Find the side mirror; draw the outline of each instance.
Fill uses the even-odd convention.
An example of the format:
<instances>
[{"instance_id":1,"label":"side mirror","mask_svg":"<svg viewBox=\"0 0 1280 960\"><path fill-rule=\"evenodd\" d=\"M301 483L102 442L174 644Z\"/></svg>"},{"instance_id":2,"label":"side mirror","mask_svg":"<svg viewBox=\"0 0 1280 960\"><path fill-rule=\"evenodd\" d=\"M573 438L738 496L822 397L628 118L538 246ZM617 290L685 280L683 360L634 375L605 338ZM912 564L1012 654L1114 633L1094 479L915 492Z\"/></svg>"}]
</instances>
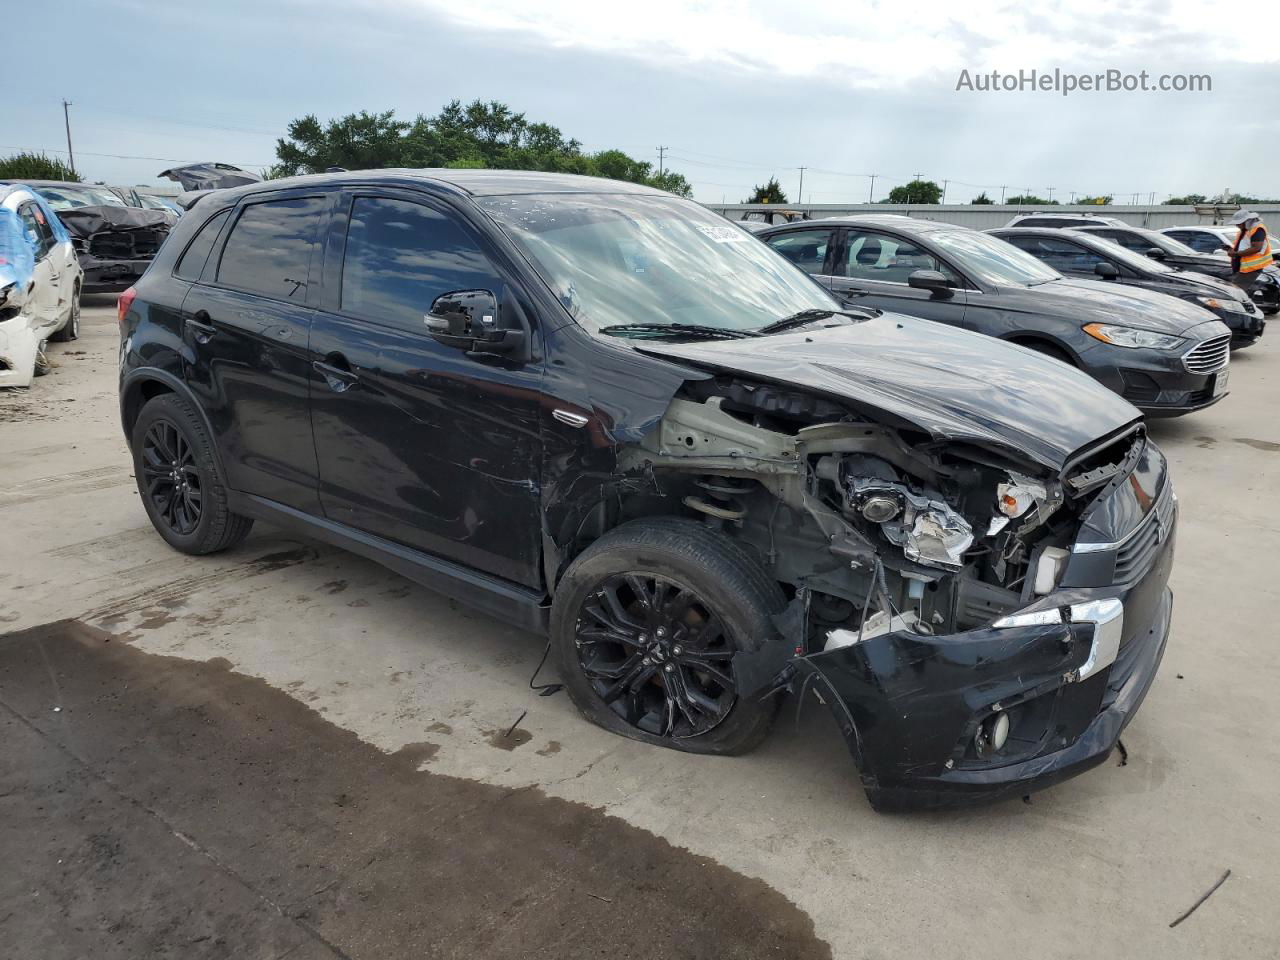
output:
<instances>
[{"instance_id":1,"label":"side mirror","mask_svg":"<svg viewBox=\"0 0 1280 960\"><path fill-rule=\"evenodd\" d=\"M1094 273L1101 278L1106 279L1114 279L1119 276L1119 271L1115 265L1108 262L1100 262L1095 265Z\"/></svg>"},{"instance_id":2,"label":"side mirror","mask_svg":"<svg viewBox=\"0 0 1280 960\"><path fill-rule=\"evenodd\" d=\"M522 351L527 341L527 334L518 322L504 322L504 315L493 292L481 289L450 291L436 298L424 320L432 337L442 344L477 353L508 354ZM514 311L508 311L507 316L514 317Z\"/></svg>"},{"instance_id":3,"label":"side mirror","mask_svg":"<svg viewBox=\"0 0 1280 960\"><path fill-rule=\"evenodd\" d=\"M938 271L921 269L913 272L908 276L907 281L909 287L930 291L935 296L941 298L949 298L953 296L953 291L948 280L945 275Z\"/></svg>"},{"instance_id":4,"label":"side mirror","mask_svg":"<svg viewBox=\"0 0 1280 960\"><path fill-rule=\"evenodd\" d=\"M1162 261L1166 259L1166 253L1163 249L1156 247L1151 247L1146 252L1146 256L1157 261Z\"/></svg>"}]
</instances>

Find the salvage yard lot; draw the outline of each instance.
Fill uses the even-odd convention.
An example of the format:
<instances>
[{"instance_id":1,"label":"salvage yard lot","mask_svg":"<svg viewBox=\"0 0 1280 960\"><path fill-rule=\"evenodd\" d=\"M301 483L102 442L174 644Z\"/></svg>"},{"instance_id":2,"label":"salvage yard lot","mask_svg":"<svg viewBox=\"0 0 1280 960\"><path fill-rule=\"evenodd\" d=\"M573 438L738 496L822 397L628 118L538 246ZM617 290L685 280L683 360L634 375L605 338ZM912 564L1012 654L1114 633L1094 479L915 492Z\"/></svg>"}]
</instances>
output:
<instances>
[{"instance_id":1,"label":"salvage yard lot","mask_svg":"<svg viewBox=\"0 0 1280 960\"><path fill-rule=\"evenodd\" d=\"M837 730L820 704L787 702L772 736L758 752L736 760L681 755L620 739L582 721L563 694L541 699L527 687L543 644L354 556L258 527L241 547L213 558L176 554L151 530L136 495L115 405L117 329L110 299L88 298L81 340L52 347L55 374L0 400L0 626L0 785L0 957L181 957L612 956L716 957L1276 956L1279 900L1280 685L1274 612L1280 604L1280 332L1234 358L1229 398L1211 410L1150 428L1169 456L1181 505L1173 635L1156 685L1123 740L1128 755L1032 798L956 813L880 816L870 810ZM1182 925L1168 926L1229 868L1231 878Z\"/></svg>"}]
</instances>

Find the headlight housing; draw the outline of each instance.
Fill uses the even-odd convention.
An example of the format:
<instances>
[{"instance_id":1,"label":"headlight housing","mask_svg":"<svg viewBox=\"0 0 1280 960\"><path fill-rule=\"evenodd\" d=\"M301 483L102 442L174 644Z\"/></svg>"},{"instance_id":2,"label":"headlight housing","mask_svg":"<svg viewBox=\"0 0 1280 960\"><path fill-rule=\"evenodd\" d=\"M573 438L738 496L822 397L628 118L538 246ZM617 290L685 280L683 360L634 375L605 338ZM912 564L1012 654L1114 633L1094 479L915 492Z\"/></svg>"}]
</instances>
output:
<instances>
[{"instance_id":1,"label":"headlight housing","mask_svg":"<svg viewBox=\"0 0 1280 960\"><path fill-rule=\"evenodd\" d=\"M1176 336L1143 329L1103 323L1090 323L1081 328L1089 335L1103 342L1124 347L1139 348L1173 349L1184 342L1183 338Z\"/></svg>"},{"instance_id":2,"label":"headlight housing","mask_svg":"<svg viewBox=\"0 0 1280 960\"><path fill-rule=\"evenodd\" d=\"M1223 299L1208 297L1196 297L1197 301L1207 307L1214 310L1220 310L1231 313L1240 313L1242 314L1247 312L1243 304L1237 301L1230 299Z\"/></svg>"}]
</instances>

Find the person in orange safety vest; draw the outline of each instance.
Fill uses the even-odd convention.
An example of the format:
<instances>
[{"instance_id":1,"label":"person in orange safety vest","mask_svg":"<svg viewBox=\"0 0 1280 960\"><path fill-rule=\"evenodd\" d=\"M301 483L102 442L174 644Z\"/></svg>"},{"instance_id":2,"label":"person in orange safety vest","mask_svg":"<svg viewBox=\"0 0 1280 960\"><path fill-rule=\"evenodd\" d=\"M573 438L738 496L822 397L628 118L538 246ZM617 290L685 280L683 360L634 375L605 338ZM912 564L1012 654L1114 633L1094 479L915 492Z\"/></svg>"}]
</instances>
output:
<instances>
[{"instance_id":1,"label":"person in orange safety vest","mask_svg":"<svg viewBox=\"0 0 1280 960\"><path fill-rule=\"evenodd\" d=\"M1239 233L1230 251L1232 270L1231 281L1248 294L1262 274L1262 269L1274 262L1267 230L1256 213L1241 209L1228 223L1239 228Z\"/></svg>"}]
</instances>

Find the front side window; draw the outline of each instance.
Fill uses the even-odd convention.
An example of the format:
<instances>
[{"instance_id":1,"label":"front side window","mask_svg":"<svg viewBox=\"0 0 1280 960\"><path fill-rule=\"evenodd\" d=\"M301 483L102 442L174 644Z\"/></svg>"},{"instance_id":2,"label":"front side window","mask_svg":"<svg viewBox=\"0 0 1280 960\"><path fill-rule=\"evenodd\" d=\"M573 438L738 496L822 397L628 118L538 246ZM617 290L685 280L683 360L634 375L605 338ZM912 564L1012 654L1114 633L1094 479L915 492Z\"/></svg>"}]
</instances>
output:
<instances>
[{"instance_id":1,"label":"front side window","mask_svg":"<svg viewBox=\"0 0 1280 960\"><path fill-rule=\"evenodd\" d=\"M312 252L326 197L308 197L268 201L247 205L232 229L222 255L217 274L219 283L280 300L304 301Z\"/></svg>"},{"instance_id":2,"label":"front side window","mask_svg":"<svg viewBox=\"0 0 1280 960\"><path fill-rule=\"evenodd\" d=\"M805 272L816 275L823 273L832 233L828 228L790 232L770 239L766 242L783 257Z\"/></svg>"},{"instance_id":3,"label":"front side window","mask_svg":"<svg viewBox=\"0 0 1280 960\"><path fill-rule=\"evenodd\" d=\"M223 224L229 215L230 210L224 210L213 217L202 226L179 260L175 272L180 278L193 281L198 280Z\"/></svg>"},{"instance_id":4,"label":"front side window","mask_svg":"<svg viewBox=\"0 0 1280 960\"><path fill-rule=\"evenodd\" d=\"M953 261L958 268L977 280L996 285L1030 286L1060 279L1060 275L1044 263L1009 241L981 232L957 229L936 231L930 234L931 242Z\"/></svg>"},{"instance_id":5,"label":"front side window","mask_svg":"<svg viewBox=\"0 0 1280 960\"><path fill-rule=\"evenodd\" d=\"M1014 245L1032 254L1053 268L1065 273L1088 273L1093 271L1097 263L1109 261L1101 255L1078 244L1065 240L1053 238L1027 237L1020 236L1009 239Z\"/></svg>"},{"instance_id":6,"label":"front side window","mask_svg":"<svg viewBox=\"0 0 1280 960\"><path fill-rule=\"evenodd\" d=\"M581 324L591 331L626 324L668 325L678 323L734 330L755 329L806 309L839 310L832 296L754 236L693 202L658 194L550 194L482 197L476 201L519 246L566 309Z\"/></svg>"},{"instance_id":7,"label":"front side window","mask_svg":"<svg viewBox=\"0 0 1280 960\"><path fill-rule=\"evenodd\" d=\"M341 312L370 320L382 321L417 332L425 332L425 318L436 298L453 291L483 289L500 296L501 282L487 257L459 224L445 214L422 204L389 198L357 197L352 206L342 272Z\"/></svg>"},{"instance_id":8,"label":"front side window","mask_svg":"<svg viewBox=\"0 0 1280 960\"><path fill-rule=\"evenodd\" d=\"M938 271L944 274L953 286L962 286L963 282L946 264L911 241L883 234L859 230L850 230L847 236L842 275L854 279L907 284L910 274L920 270Z\"/></svg>"}]
</instances>

